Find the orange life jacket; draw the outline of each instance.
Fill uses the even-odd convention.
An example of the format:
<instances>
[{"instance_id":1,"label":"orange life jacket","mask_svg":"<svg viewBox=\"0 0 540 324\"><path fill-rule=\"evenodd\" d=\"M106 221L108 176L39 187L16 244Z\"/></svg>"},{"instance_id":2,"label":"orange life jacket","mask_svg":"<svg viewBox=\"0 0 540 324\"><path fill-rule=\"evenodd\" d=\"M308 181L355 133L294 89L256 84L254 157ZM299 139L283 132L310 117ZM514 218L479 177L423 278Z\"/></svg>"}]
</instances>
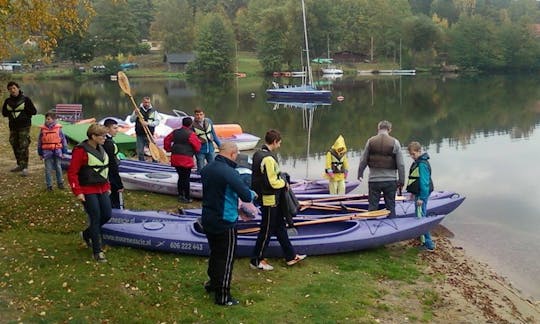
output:
<instances>
[{"instance_id":1,"label":"orange life jacket","mask_svg":"<svg viewBox=\"0 0 540 324\"><path fill-rule=\"evenodd\" d=\"M47 127L49 126L43 125L40 127L42 136L41 139L41 144L42 150L51 150L62 149L63 145L62 144L62 140L60 136L60 131L63 126L59 124L55 124L52 128Z\"/></svg>"}]
</instances>

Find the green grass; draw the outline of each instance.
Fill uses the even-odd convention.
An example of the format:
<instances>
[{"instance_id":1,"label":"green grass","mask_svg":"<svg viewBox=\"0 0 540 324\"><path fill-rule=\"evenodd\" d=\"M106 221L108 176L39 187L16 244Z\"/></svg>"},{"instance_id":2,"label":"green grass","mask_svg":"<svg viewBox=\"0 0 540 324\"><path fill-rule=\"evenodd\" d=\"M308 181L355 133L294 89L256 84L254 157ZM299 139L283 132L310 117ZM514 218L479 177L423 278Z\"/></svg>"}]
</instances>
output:
<instances>
[{"instance_id":1,"label":"green grass","mask_svg":"<svg viewBox=\"0 0 540 324\"><path fill-rule=\"evenodd\" d=\"M202 286L206 278L207 258L166 253L159 253L124 247L111 247L106 250L109 263L99 264L92 261L90 252L77 234L85 227L86 217L81 206L68 190L47 192L43 183L42 164L31 150L31 175L27 178L8 172L13 163L8 153L1 161L0 199L0 323L28 322L33 323L71 322L76 323L159 323L163 322L232 323L346 323L404 322L405 318L428 322L432 317L431 306L439 302L439 297L431 287L431 278L424 276L416 251L405 244L397 244L373 250L326 256L310 256L304 262L288 268L282 259L269 259L276 269L268 273L249 269L247 258L239 259L235 264L232 292L241 302L240 306L229 308L216 306ZM179 207L175 197L141 192L125 192L125 205L132 209L154 209L174 211ZM0 135L7 139L7 123L4 118L0 122ZM0 150L9 151L7 141L0 141Z\"/></svg>"}]
</instances>

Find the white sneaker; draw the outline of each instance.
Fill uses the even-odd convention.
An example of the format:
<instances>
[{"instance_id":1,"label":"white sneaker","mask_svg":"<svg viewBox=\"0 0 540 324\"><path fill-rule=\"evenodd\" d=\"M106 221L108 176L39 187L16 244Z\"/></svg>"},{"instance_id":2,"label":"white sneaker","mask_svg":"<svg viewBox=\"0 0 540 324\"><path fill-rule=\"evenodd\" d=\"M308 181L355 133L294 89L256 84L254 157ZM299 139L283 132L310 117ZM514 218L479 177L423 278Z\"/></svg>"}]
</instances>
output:
<instances>
[{"instance_id":1,"label":"white sneaker","mask_svg":"<svg viewBox=\"0 0 540 324\"><path fill-rule=\"evenodd\" d=\"M291 266L303 260L308 256L306 255L301 255L297 254L294 259L291 260L286 262L287 265L290 266Z\"/></svg>"},{"instance_id":2,"label":"white sneaker","mask_svg":"<svg viewBox=\"0 0 540 324\"><path fill-rule=\"evenodd\" d=\"M28 176L29 173L27 168L24 168L22 171L21 176L25 176L24 177Z\"/></svg>"},{"instance_id":3,"label":"white sneaker","mask_svg":"<svg viewBox=\"0 0 540 324\"><path fill-rule=\"evenodd\" d=\"M270 271L274 269L271 265L267 263L267 261L263 259L257 264L259 265L254 265L254 264L250 262L250 267L253 269L257 269L266 271Z\"/></svg>"}]
</instances>

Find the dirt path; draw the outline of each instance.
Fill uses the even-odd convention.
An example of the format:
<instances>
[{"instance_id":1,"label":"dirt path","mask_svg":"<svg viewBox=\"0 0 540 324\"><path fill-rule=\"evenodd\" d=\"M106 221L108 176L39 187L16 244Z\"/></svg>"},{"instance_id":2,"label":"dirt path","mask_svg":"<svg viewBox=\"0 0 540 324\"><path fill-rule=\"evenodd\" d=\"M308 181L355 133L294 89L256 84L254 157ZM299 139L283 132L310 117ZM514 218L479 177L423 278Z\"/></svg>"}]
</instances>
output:
<instances>
[{"instance_id":1,"label":"dirt path","mask_svg":"<svg viewBox=\"0 0 540 324\"><path fill-rule=\"evenodd\" d=\"M434 284L441 297L441 301L434 312L436 321L442 323L448 323L457 321L471 323L540 323L540 304L536 301L527 300L506 280L497 274L486 265L470 258L462 248L452 245L450 238L436 237L437 247L436 253L422 253L422 258L430 265L426 270L428 274L436 276L441 273L443 277Z\"/></svg>"}]
</instances>

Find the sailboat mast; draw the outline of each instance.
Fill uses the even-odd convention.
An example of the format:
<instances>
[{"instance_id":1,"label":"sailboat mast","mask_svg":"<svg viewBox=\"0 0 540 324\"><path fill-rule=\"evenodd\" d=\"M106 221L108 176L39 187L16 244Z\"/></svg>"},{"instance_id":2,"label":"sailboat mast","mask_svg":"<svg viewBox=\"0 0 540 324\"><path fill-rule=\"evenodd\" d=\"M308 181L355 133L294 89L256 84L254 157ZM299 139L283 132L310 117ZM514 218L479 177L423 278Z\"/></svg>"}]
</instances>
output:
<instances>
[{"instance_id":1,"label":"sailboat mast","mask_svg":"<svg viewBox=\"0 0 540 324\"><path fill-rule=\"evenodd\" d=\"M308 84L313 85L313 77L311 68L310 63L309 49L308 40L307 29L306 18L306 14L304 0L301 1L302 4L303 20L304 31L305 45L306 50L307 66L307 68L308 75L307 76L309 80L308 79Z\"/></svg>"}]
</instances>

